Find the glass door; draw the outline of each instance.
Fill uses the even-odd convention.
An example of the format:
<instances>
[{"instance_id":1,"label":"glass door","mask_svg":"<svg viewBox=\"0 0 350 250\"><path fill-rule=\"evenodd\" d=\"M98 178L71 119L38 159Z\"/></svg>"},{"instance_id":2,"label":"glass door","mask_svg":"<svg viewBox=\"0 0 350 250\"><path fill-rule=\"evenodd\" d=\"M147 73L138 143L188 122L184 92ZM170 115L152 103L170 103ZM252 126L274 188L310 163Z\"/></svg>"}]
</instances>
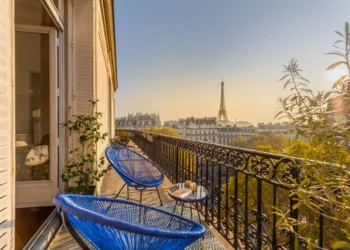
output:
<instances>
[{"instance_id":1,"label":"glass door","mask_svg":"<svg viewBox=\"0 0 350 250\"><path fill-rule=\"evenodd\" d=\"M52 205L52 198L57 192L56 182L57 178L57 129L58 125L57 118L57 35L56 28L40 26L16 25L15 45L16 59L15 57L16 79L16 151L16 207L32 207Z\"/></svg>"}]
</instances>

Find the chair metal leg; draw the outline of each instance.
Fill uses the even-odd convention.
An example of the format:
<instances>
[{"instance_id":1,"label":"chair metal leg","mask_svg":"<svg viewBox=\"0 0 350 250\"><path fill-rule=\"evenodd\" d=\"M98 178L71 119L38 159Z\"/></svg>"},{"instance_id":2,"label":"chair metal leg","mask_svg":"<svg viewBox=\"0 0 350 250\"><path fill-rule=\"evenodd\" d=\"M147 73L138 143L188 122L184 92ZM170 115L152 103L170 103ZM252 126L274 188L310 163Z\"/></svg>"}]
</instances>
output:
<instances>
[{"instance_id":1,"label":"chair metal leg","mask_svg":"<svg viewBox=\"0 0 350 250\"><path fill-rule=\"evenodd\" d=\"M124 184L117 194L114 198L116 199L119 195L125 186L126 184L125 182ZM111 203L107 208L106 210L108 211L110 208L112 204L112 201Z\"/></svg>"},{"instance_id":2,"label":"chair metal leg","mask_svg":"<svg viewBox=\"0 0 350 250\"><path fill-rule=\"evenodd\" d=\"M71 224L64 211L62 211L62 220L64 225L68 231L74 239L83 250L89 250L89 248L82 239L79 235L74 229Z\"/></svg>"},{"instance_id":3,"label":"chair metal leg","mask_svg":"<svg viewBox=\"0 0 350 250\"><path fill-rule=\"evenodd\" d=\"M124 184L115 197L115 200L117 198L125 186L126 184L125 182Z\"/></svg>"},{"instance_id":4,"label":"chair metal leg","mask_svg":"<svg viewBox=\"0 0 350 250\"><path fill-rule=\"evenodd\" d=\"M142 193L143 189L141 189L140 192L140 204L142 204Z\"/></svg>"},{"instance_id":5,"label":"chair metal leg","mask_svg":"<svg viewBox=\"0 0 350 250\"><path fill-rule=\"evenodd\" d=\"M159 193L158 186L156 186L156 188L160 202L161 206L163 206L163 205L160 194Z\"/></svg>"}]
</instances>

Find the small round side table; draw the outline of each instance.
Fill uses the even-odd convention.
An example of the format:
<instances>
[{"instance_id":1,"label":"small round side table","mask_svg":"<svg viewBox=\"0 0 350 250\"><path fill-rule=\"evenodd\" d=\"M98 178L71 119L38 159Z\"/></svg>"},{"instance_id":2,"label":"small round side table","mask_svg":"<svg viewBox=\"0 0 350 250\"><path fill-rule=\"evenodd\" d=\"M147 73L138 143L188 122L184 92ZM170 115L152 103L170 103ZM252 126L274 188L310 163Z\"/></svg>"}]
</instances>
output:
<instances>
[{"instance_id":1,"label":"small round side table","mask_svg":"<svg viewBox=\"0 0 350 250\"><path fill-rule=\"evenodd\" d=\"M168 193L176 202L174 207L173 212L174 213L179 202L182 207L181 211L181 215L183 215L183 209L185 206L185 203L189 203L189 206L186 206L190 208L191 214L191 220L192 218L192 208L191 204L193 203L197 204L197 203L202 201L205 200L208 195L208 190L204 187L200 185L197 185L196 190L197 191L192 191L191 193L184 197L179 197L175 195L174 194L175 191L182 188L185 188L185 183L178 183L168 189ZM199 222L202 224L199 212L197 207L196 209L197 211Z\"/></svg>"}]
</instances>

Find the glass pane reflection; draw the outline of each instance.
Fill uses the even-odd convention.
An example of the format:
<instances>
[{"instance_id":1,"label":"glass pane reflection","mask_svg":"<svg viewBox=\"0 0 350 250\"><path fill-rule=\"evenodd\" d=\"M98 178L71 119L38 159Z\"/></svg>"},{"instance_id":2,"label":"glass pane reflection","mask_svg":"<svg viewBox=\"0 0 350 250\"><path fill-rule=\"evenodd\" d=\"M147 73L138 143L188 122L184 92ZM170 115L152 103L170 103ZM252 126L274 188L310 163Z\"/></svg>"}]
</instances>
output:
<instances>
[{"instance_id":1,"label":"glass pane reflection","mask_svg":"<svg viewBox=\"0 0 350 250\"><path fill-rule=\"evenodd\" d=\"M50 119L49 80L49 35L45 34L22 32L16 32L16 128L16 181L49 180L50 164L50 159L49 155L50 147Z\"/></svg>"}]
</instances>

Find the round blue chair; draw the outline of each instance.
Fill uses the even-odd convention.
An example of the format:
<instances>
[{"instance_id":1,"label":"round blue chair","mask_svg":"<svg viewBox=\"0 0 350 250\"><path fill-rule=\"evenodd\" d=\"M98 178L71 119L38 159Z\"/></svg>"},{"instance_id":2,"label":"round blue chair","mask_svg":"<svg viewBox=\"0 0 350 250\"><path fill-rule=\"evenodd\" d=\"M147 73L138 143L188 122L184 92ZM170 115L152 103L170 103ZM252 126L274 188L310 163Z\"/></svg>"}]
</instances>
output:
<instances>
[{"instance_id":1,"label":"round blue chair","mask_svg":"<svg viewBox=\"0 0 350 250\"><path fill-rule=\"evenodd\" d=\"M113 145L107 148L105 152L106 157L111 165L124 181L125 183L119 191L115 197L116 199L127 184L127 199L129 199L129 186L141 191L140 192L140 203L142 203L142 191L147 188L155 187L156 188L161 205L163 205L161 198L159 193L158 186L164 182L164 175L160 168L151 161L146 158L142 155L137 153L136 152L125 147Z\"/></svg>"},{"instance_id":2,"label":"round blue chair","mask_svg":"<svg viewBox=\"0 0 350 250\"><path fill-rule=\"evenodd\" d=\"M67 229L78 243L84 249L89 249L86 242L87 241L95 248L99 249L142 250L182 249L194 242L205 234L205 228L199 223L172 213L146 205L125 200L82 195L66 194L68 195L57 195L53 201L62 217L64 223ZM81 237L85 238L85 242Z\"/></svg>"}]
</instances>

